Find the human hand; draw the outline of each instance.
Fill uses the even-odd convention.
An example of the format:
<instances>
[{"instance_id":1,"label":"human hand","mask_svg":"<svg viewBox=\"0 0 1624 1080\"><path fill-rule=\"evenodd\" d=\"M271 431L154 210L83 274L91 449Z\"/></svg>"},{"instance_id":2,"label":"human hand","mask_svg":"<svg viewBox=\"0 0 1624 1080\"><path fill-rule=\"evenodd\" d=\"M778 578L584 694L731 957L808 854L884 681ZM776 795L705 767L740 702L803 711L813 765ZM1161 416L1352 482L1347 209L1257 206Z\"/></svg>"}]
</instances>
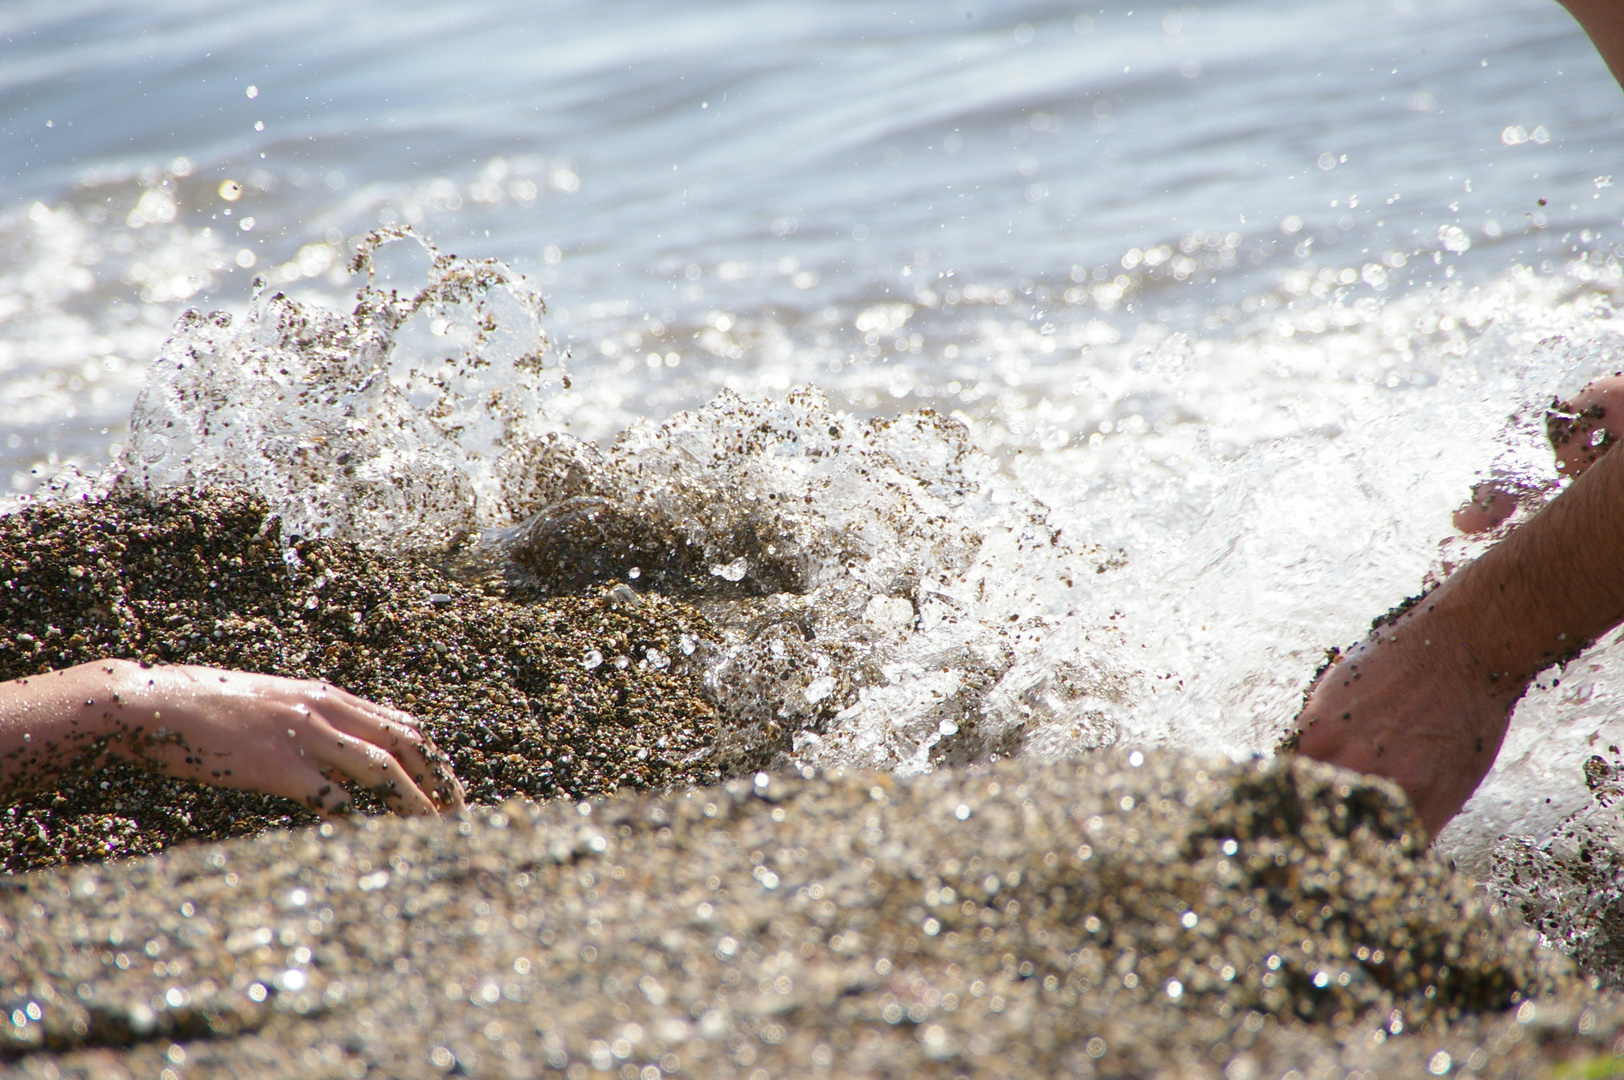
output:
<instances>
[{"instance_id":1,"label":"human hand","mask_svg":"<svg viewBox=\"0 0 1624 1080\"><path fill-rule=\"evenodd\" d=\"M426 815L463 808L463 792L446 759L418 729L410 716L322 683L188 665L143 667L120 660L81 665L102 671L110 684L101 700L85 703L109 729L109 749L177 778L289 797L324 815L342 813L349 805L345 782L379 793L397 813Z\"/></svg>"},{"instance_id":2,"label":"human hand","mask_svg":"<svg viewBox=\"0 0 1624 1080\"><path fill-rule=\"evenodd\" d=\"M1557 468L1571 480L1582 474L1624 436L1624 376L1615 375L1592 382L1567 402L1554 402L1547 414L1547 432L1557 459Z\"/></svg>"},{"instance_id":3,"label":"human hand","mask_svg":"<svg viewBox=\"0 0 1624 1080\"><path fill-rule=\"evenodd\" d=\"M1617 375L1593 381L1567 401L1554 401L1546 416L1547 434L1557 461L1556 466L1570 481L1583 473L1624 436L1624 376ZM1477 534L1493 530L1510 518L1524 501L1541 493L1537 487L1494 478L1474 486L1470 500L1456 511L1452 519L1457 529L1466 534Z\"/></svg>"}]
</instances>

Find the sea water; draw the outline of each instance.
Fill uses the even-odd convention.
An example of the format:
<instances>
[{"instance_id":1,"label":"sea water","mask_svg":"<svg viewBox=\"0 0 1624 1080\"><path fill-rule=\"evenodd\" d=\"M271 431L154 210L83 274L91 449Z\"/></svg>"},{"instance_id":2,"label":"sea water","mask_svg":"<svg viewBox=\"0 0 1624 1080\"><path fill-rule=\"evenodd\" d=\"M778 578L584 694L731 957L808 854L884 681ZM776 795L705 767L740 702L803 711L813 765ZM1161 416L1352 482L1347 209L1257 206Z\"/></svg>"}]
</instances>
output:
<instances>
[{"instance_id":1,"label":"sea water","mask_svg":"<svg viewBox=\"0 0 1624 1080\"><path fill-rule=\"evenodd\" d=\"M9 4L0 17L0 476L13 496L115 462L124 485L227 479L261 485L293 531L325 531L400 550L461 542L485 572L534 577L586 521L623 523L624 555L593 563L592 585L664 583L715 613L726 640L704 644L736 740L771 747L779 762L921 770L999 755L1162 743L1238 755L1271 750L1328 647L1356 641L1372 618L1482 549L1449 523L1474 482L1496 475L1548 496L1558 485L1541 433L1544 407L1616 365L1624 97L1571 19L1547 0L1065 5L1052 3L381 4L129 5L85 2ZM1544 833L1586 799L1580 763L1624 738L1615 710L1624 650L1607 641L1529 693L1491 778L1440 843L1479 873L1500 835ZM688 560L640 566L650 535L681 540Z\"/></svg>"}]
</instances>

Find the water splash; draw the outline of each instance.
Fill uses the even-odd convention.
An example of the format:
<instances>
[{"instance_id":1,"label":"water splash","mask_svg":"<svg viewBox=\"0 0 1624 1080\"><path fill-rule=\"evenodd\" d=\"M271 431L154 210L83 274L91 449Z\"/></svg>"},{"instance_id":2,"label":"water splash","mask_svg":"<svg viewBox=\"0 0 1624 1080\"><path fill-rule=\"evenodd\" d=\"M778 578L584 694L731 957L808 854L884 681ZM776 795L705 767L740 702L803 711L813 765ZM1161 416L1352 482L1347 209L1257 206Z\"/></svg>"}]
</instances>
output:
<instances>
[{"instance_id":1,"label":"water splash","mask_svg":"<svg viewBox=\"0 0 1624 1080\"><path fill-rule=\"evenodd\" d=\"M1325 648L1360 638L1370 617L1476 554L1487 541L1455 536L1448 521L1474 482L1496 476L1539 498L1557 490L1538 420L1544 402L1604 370L1624 338L1611 304L1619 275L1583 258L1556 276L1518 270L1487 286L1408 292L1383 301L1305 296L1214 337L1152 332L1114 341L1081 325L1050 333L1029 323L995 325L964 343L1003 388L954 410L852 415L814 389L722 394L663 420L636 419L601 446L571 432L600 433L606 415L591 385L571 389L540 335L541 298L502 265L441 257L434 254L426 287L398 295L368 283L350 314L263 291L243 320L187 314L166 346L136 413L117 482L129 489L231 482L259 489L283 515L285 533L324 533L395 551L450 551L466 573L497 576L516 592L663 591L704 607L720 639L696 645L729 723L720 748L738 766L848 764L911 771L1020 753L1051 757L1120 740L1246 755L1274 745ZM1480 874L1492 842L1511 831L1540 836L1580 799L1581 736L1617 727L1587 703L1610 699L1617 644L1588 653L1582 683L1543 681L1520 706L1500 764L1440 845ZM788 354L762 360L767 384L795 363ZM1045 423L1068 437L1032 446Z\"/></svg>"},{"instance_id":2,"label":"water splash","mask_svg":"<svg viewBox=\"0 0 1624 1080\"><path fill-rule=\"evenodd\" d=\"M499 459L549 430L551 397L566 381L558 362L548 363L541 297L499 262L462 260L440 254L407 229L375 232L358 250L352 270L368 274L351 313L331 311L260 286L244 319L186 311L161 350L132 414L130 441L114 466L120 491L235 484L264 496L282 517L285 535L329 536L392 551L436 551L503 517L505 493ZM379 246L413 238L434 258L426 286L408 295L375 287L372 264ZM397 346L414 319L425 322L441 351L423 356Z\"/></svg>"}]
</instances>

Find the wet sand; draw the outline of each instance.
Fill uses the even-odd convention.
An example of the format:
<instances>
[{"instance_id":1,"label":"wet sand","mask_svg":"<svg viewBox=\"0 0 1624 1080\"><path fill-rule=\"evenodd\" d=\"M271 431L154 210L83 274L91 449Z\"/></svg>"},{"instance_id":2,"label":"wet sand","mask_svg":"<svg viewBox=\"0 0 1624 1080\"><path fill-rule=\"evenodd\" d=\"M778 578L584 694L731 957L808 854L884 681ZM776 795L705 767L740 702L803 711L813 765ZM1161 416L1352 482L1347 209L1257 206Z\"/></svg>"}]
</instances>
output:
<instances>
[{"instance_id":1,"label":"wet sand","mask_svg":"<svg viewBox=\"0 0 1624 1080\"><path fill-rule=\"evenodd\" d=\"M284 561L280 536L263 503L244 494L204 496L178 495L158 502L116 501L32 509L0 519L0 680L30 675L101 657L215 665L332 682L350 691L410 711L452 760L472 802L497 803L509 797L601 796L625 787L657 789L717 781L716 714L695 661L709 630L697 612L652 594L623 603L603 594L508 604L496 588L461 584L430 559L386 558L346 544L302 542L295 564ZM83 859L149 854L174 842L253 834L265 828L315 823L314 815L290 801L161 780L129 765L71 778L0 812L0 869L16 872ZM377 810L378 803L362 792L355 804Z\"/></svg>"},{"instance_id":2,"label":"wet sand","mask_svg":"<svg viewBox=\"0 0 1624 1080\"><path fill-rule=\"evenodd\" d=\"M259 505L235 495L30 512L0 521L5 675L105 655L229 664L326 678L414 710L488 805L460 821L359 817L310 828L288 803L162 783L129 771L87 778L12 810L0 843L13 867L46 867L0 880L0 1073L30 1076L565 1076L657 1080L658 1076L1169 1076L1280 1077L1479 1075L1609 1075L1624 1006L1426 850L1397 788L1296 759L1236 764L1107 751L1065 763L1005 762L919 777L750 774L717 787L717 716L681 646L703 620L669 601L551 600L522 604L447 580L433 565L314 543L288 568ZM589 646L607 659L591 670L580 661Z\"/></svg>"},{"instance_id":3,"label":"wet sand","mask_svg":"<svg viewBox=\"0 0 1624 1080\"><path fill-rule=\"evenodd\" d=\"M156 857L15 877L0 896L7 1068L19 1075L435 1076L740 1076L1290 1076L1541 1075L1555 1062L1609 1058L1624 1012L1614 998L1595 1001L1586 981L1415 843L1414 822L1392 788L1300 760L1238 765L1108 753L1057 765L1009 763L901 782L879 774L827 779L763 775L676 796L510 805L460 821L376 817L216 844L180 846Z\"/></svg>"}]
</instances>

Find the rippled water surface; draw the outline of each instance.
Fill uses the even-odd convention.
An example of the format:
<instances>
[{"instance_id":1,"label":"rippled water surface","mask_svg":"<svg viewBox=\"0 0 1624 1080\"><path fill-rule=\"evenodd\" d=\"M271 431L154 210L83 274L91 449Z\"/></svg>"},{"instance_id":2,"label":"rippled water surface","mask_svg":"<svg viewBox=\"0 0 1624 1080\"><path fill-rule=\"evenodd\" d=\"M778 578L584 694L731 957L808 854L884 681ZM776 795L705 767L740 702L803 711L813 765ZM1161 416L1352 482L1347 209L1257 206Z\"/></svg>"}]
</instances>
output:
<instances>
[{"instance_id":1,"label":"rippled water surface","mask_svg":"<svg viewBox=\"0 0 1624 1080\"><path fill-rule=\"evenodd\" d=\"M566 3L158 5L11 2L0 15L0 481L25 492L68 462L94 470L125 443L134 394L184 307L246 312L254 276L308 304L349 307L354 242L375 227L408 223L448 253L503 259L547 296L545 326L572 379L546 399L546 429L607 445L628 427L655 425L731 390L789 431L824 414L854 425L930 408L960 421L977 494L931 506L967 528L1051 530L1114 561L1081 584L1016 547L912 576L918 639L887 638L892 587L853 571L881 604L839 592L885 657L869 674L807 660L807 700L851 692L853 747L892 767L927 767L934 713L918 708L947 671L980 670L940 650L981 648L995 620L1041 618L1046 628L1002 673L988 708L1029 733L1034 752L1064 753L1066 733L1243 752L1272 746L1323 651L1475 549L1450 531L1449 512L1491 468L1549 486L1556 476L1539 444L1539 407L1615 363L1624 98L1569 17L1546 0L1070 5L1047 3ZM1583 796L1577 763L1620 730L1620 649L1606 645L1523 704L1497 774L1453 833L1465 857L1508 829L1541 830ZM958 618L982 629L951 632L931 600L1004 579L1007 597ZM379 257L385 282L420 286L428 261L398 244ZM401 357L433 358L448 326L427 319L401 336ZM824 473L791 465L729 464L727 484ZM830 521L864 492L831 473ZM827 402L773 413L796 385L819 387ZM935 449L902 470L935 493ZM712 438L713 409L683 439Z\"/></svg>"}]
</instances>

